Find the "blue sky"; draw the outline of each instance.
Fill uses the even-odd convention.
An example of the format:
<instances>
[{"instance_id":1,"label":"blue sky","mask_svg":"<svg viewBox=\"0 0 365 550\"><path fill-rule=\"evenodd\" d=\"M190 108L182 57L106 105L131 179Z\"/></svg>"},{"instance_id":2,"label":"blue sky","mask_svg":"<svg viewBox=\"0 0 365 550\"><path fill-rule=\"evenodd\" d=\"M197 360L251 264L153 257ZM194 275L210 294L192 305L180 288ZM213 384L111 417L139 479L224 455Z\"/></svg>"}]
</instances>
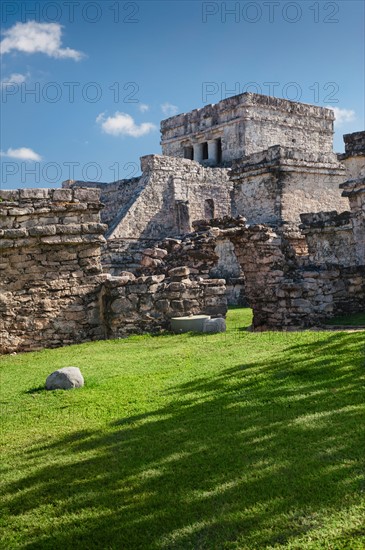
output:
<instances>
[{"instance_id":1,"label":"blue sky","mask_svg":"<svg viewBox=\"0 0 365 550\"><path fill-rule=\"evenodd\" d=\"M335 108L337 117L335 140L335 151L343 151L342 134L364 129L364 3L360 1L246 1L242 2L160 1L23 1L3 0L1 8L2 35L1 50L1 188L32 187L56 187L66 178L110 181L139 174L139 156L160 152L159 120L180 112L185 112L245 91L253 91Z\"/></svg>"}]
</instances>

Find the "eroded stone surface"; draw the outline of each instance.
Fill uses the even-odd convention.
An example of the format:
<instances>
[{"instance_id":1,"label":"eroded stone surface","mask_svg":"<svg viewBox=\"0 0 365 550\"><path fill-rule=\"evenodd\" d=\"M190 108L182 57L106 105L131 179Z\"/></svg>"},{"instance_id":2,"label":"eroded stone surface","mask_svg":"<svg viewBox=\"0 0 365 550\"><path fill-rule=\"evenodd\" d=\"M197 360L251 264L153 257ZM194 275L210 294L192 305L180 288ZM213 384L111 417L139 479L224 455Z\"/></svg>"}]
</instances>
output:
<instances>
[{"instance_id":1,"label":"eroded stone surface","mask_svg":"<svg viewBox=\"0 0 365 550\"><path fill-rule=\"evenodd\" d=\"M47 390L59 390L57 389L65 390L77 388L84 386L84 379L82 374L79 368L75 367L66 367L55 371L48 376L46 380L45 386Z\"/></svg>"}]
</instances>

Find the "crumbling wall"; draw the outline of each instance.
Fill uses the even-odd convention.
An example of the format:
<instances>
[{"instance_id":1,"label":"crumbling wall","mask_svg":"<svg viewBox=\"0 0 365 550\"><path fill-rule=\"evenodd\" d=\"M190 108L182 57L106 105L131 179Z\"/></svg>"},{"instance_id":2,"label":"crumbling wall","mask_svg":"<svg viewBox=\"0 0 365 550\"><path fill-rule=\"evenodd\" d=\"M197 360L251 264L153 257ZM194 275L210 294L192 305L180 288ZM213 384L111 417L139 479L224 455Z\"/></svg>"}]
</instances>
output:
<instances>
[{"instance_id":1,"label":"crumbling wall","mask_svg":"<svg viewBox=\"0 0 365 550\"><path fill-rule=\"evenodd\" d=\"M343 195L347 197L349 200L351 211L351 221L353 229L354 241L357 263L359 265L365 265L365 176L357 179L347 181L340 186L343 190Z\"/></svg>"},{"instance_id":2,"label":"crumbling wall","mask_svg":"<svg viewBox=\"0 0 365 550\"><path fill-rule=\"evenodd\" d=\"M103 271L117 277L121 271L126 271L135 273L140 269L143 256L143 250L154 246L158 241L155 239L136 239L131 238L127 239L108 239L102 246L102 261Z\"/></svg>"},{"instance_id":3,"label":"crumbling wall","mask_svg":"<svg viewBox=\"0 0 365 550\"><path fill-rule=\"evenodd\" d=\"M289 330L319 325L325 320L334 315L362 311L365 307L365 265L353 265L353 248L347 249L345 245L348 236L340 219L339 225L333 224L333 235L329 238L329 225L323 228L327 239L333 242L332 256L341 249L344 255L342 263L328 263L328 257L313 259L298 256L289 241L283 233L278 233L266 226L250 226L234 229L221 230L220 237L230 238L235 246L236 254L244 273L246 298L254 313L253 325L256 330ZM337 234L341 235L341 245L337 244ZM313 248L318 251L321 247L317 246ZM319 240L323 242L321 234ZM337 227L341 228L339 233Z\"/></svg>"},{"instance_id":4,"label":"crumbling wall","mask_svg":"<svg viewBox=\"0 0 365 550\"><path fill-rule=\"evenodd\" d=\"M102 259L104 271L111 273L115 276L126 270L138 275L167 275L171 268L183 265L190 267L191 277L196 280L207 279L225 279L228 305L245 305L244 280L241 268L237 260L232 243L228 240L217 241L212 233L206 230L214 220L198 220L192 223L195 231L179 238L168 237L161 240L149 240L132 242L123 240L109 240L103 247Z\"/></svg>"},{"instance_id":5,"label":"crumbling wall","mask_svg":"<svg viewBox=\"0 0 365 550\"><path fill-rule=\"evenodd\" d=\"M343 135L343 137L345 144L345 154L338 154L338 158L345 167L347 172L347 179L356 179L365 177L365 131Z\"/></svg>"},{"instance_id":6,"label":"crumbling wall","mask_svg":"<svg viewBox=\"0 0 365 550\"><path fill-rule=\"evenodd\" d=\"M302 223L300 226L302 233L305 236L308 248L308 258L309 262L319 265L326 264L346 266L357 265L358 261L356 251L353 228L351 221L351 213L347 211L338 214L336 210L331 212L322 212L307 214L301 214L301 219Z\"/></svg>"},{"instance_id":7,"label":"crumbling wall","mask_svg":"<svg viewBox=\"0 0 365 550\"><path fill-rule=\"evenodd\" d=\"M100 261L100 248L106 226L100 223L99 191L90 189L23 189L15 191L0 191L0 246L1 250L0 265L0 351L30 350L45 347L55 347L72 343L103 338L104 332L99 313L98 295L103 276Z\"/></svg>"},{"instance_id":8,"label":"crumbling wall","mask_svg":"<svg viewBox=\"0 0 365 550\"><path fill-rule=\"evenodd\" d=\"M170 318L200 314L205 314L215 316L225 316L227 308L225 281L221 279L198 281L191 280L189 267L181 266L170 270L167 276L163 275L141 276L137 278L127 273L120 277L111 277L105 283L103 291L103 307L107 338L117 338L148 332L159 332L164 329L170 329Z\"/></svg>"},{"instance_id":9,"label":"crumbling wall","mask_svg":"<svg viewBox=\"0 0 365 550\"><path fill-rule=\"evenodd\" d=\"M292 148L275 146L263 151L250 155L234 163L231 172L231 179L234 184L233 197L233 215L243 215L249 223L268 224L278 226L282 225L286 232L299 237L300 214L304 212L315 212L321 210L343 210L348 209L348 200L342 197L338 187L346 177L346 172L333 153L310 153Z\"/></svg>"},{"instance_id":10,"label":"crumbling wall","mask_svg":"<svg viewBox=\"0 0 365 550\"><path fill-rule=\"evenodd\" d=\"M197 278L212 276L219 263L217 251L229 241L232 245L244 279L244 293L246 301L253 310L253 327L257 330L290 330L315 326L334 315L362 311L365 307L365 267L358 254L353 229L353 219L349 213L324 212L302 215L302 229L310 251L306 256L298 255L289 238L283 232L264 225L248 225L244 218L226 218L194 223L197 231L180 240L166 239L153 248L144 250L143 271L151 273L166 273L174 264L183 262L190 267L191 275ZM360 208L361 201L357 192L356 205Z\"/></svg>"}]
</instances>

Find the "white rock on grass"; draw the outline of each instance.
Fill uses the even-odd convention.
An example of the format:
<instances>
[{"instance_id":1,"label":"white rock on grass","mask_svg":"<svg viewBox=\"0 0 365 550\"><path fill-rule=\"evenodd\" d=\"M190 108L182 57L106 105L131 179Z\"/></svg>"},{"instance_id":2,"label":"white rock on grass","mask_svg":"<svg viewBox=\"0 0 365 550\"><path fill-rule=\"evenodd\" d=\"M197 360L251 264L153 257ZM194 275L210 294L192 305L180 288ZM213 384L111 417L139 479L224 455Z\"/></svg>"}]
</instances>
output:
<instances>
[{"instance_id":1,"label":"white rock on grass","mask_svg":"<svg viewBox=\"0 0 365 550\"><path fill-rule=\"evenodd\" d=\"M48 376L46 380L46 389L49 390L63 389L64 390L76 388L84 386L84 379L81 372L79 368L75 367L66 367L55 371Z\"/></svg>"}]
</instances>

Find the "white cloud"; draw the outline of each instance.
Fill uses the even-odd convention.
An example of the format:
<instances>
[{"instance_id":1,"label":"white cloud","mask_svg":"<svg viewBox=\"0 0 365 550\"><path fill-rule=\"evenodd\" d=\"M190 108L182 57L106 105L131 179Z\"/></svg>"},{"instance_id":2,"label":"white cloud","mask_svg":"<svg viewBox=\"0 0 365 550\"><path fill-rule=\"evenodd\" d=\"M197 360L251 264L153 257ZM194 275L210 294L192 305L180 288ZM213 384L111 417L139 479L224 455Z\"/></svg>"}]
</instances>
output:
<instances>
[{"instance_id":1,"label":"white cloud","mask_svg":"<svg viewBox=\"0 0 365 550\"><path fill-rule=\"evenodd\" d=\"M62 42L61 38L62 32L62 26L57 23L38 23L34 21L24 23L18 23L3 32L4 38L0 44L0 50L1 54L9 53L13 50L30 54L35 53L43 53L51 57L60 58L70 58L79 61L85 54L67 47L61 48Z\"/></svg>"},{"instance_id":2,"label":"white cloud","mask_svg":"<svg viewBox=\"0 0 365 550\"><path fill-rule=\"evenodd\" d=\"M344 109L337 107L328 106L326 107L334 111L335 117L335 126L339 126L345 123L354 121L356 117L355 116L355 111L350 109Z\"/></svg>"},{"instance_id":3,"label":"white cloud","mask_svg":"<svg viewBox=\"0 0 365 550\"><path fill-rule=\"evenodd\" d=\"M113 116L105 118L105 113L99 114L95 121L100 124L103 131L108 134L116 136L122 135L126 135L134 137L140 137L147 134L156 129L155 125L148 122L137 125L132 117L128 114L117 111Z\"/></svg>"},{"instance_id":4,"label":"white cloud","mask_svg":"<svg viewBox=\"0 0 365 550\"><path fill-rule=\"evenodd\" d=\"M173 116L177 114L178 112L178 107L170 103L166 102L161 105L161 107L162 113L167 116Z\"/></svg>"},{"instance_id":5,"label":"white cloud","mask_svg":"<svg viewBox=\"0 0 365 550\"><path fill-rule=\"evenodd\" d=\"M19 85L25 82L27 78L27 76L19 73L12 73L11 75L1 80L1 87L4 87L12 85Z\"/></svg>"},{"instance_id":6,"label":"white cloud","mask_svg":"<svg viewBox=\"0 0 365 550\"><path fill-rule=\"evenodd\" d=\"M149 106L149 105L142 103L138 106L139 111L143 113L148 111L150 107Z\"/></svg>"},{"instance_id":7,"label":"white cloud","mask_svg":"<svg viewBox=\"0 0 365 550\"><path fill-rule=\"evenodd\" d=\"M0 152L0 156L19 160L30 161L41 161L42 157L31 149L26 147L22 147L17 149L8 148L7 152Z\"/></svg>"}]
</instances>

